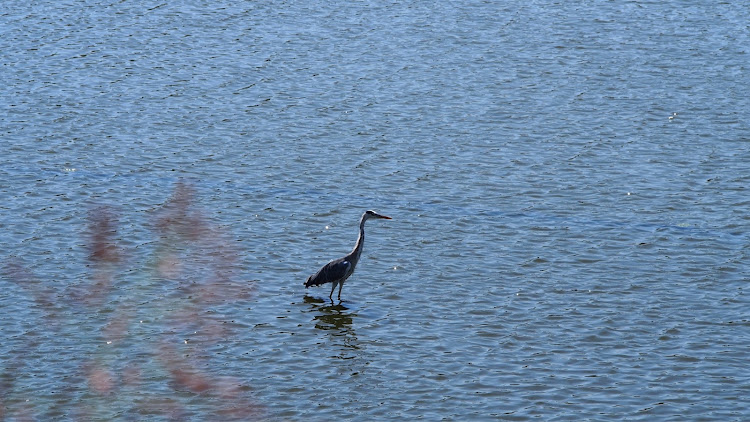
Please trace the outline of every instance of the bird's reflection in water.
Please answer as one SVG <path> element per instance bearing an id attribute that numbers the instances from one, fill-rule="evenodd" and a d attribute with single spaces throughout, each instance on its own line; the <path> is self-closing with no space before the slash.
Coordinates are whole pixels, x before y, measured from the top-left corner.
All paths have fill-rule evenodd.
<path id="1" fill-rule="evenodd" d="M 304 296 L 304 302 L 310 306 L 310 312 L 314 313 L 315 328 L 326 331 L 332 338 L 334 342 L 345 348 L 341 352 L 355 350 L 359 349 L 358 342 L 355 332 L 352 326 L 353 321 L 358 315 L 342 304 L 333 304 L 329 301 L 311 296 Z M 335 356 L 344 359 L 350 359 L 356 357 L 343 352 L 341 356 Z"/>

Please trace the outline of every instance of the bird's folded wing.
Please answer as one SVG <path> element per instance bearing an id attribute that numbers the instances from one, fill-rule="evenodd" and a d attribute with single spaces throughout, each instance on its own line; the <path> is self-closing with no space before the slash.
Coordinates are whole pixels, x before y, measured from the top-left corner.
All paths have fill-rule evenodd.
<path id="1" fill-rule="evenodd" d="M 308 279 L 305 285 L 308 286 L 315 286 L 339 280 L 344 278 L 351 265 L 349 261 L 341 259 L 337 259 L 326 264 L 315 274 Z"/>

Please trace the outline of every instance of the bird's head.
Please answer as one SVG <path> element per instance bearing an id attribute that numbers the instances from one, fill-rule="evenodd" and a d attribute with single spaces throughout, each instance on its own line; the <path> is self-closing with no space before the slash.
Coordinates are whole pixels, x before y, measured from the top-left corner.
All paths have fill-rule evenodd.
<path id="1" fill-rule="evenodd" d="M 390 219 L 392 218 L 375 212 L 376 211 L 369 210 L 365 212 L 364 216 L 363 216 L 365 220 L 372 218 L 385 219 Z"/>

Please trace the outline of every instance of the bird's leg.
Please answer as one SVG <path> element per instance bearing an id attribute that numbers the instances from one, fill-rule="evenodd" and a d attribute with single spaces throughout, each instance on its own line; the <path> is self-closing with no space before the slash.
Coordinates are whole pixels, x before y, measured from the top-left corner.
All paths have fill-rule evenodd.
<path id="1" fill-rule="evenodd" d="M 340 283 L 339 286 L 338 296 L 338 300 L 341 301 L 341 292 L 343 285 L 343 283 Z"/>
<path id="2" fill-rule="evenodd" d="M 333 302 L 332 295 L 334 291 L 337 284 L 336 282 L 333 282 L 331 291 L 329 295 L 329 299 Z"/>

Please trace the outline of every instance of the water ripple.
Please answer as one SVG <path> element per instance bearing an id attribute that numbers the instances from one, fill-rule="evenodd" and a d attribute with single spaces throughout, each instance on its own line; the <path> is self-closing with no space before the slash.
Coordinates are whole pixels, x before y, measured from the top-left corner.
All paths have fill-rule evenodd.
<path id="1" fill-rule="evenodd" d="M 5 95 L 1 99 L 0 211 L 3 325 L 0 408 L 10 419 L 205 419 L 208 414 L 226 420 L 422 419 L 491 420 L 672 419 L 741 420 L 746 413 L 747 283 L 748 199 L 747 97 L 736 90 L 750 82 L 745 71 L 748 11 L 740 2 L 715 5 L 664 3 L 553 4 L 456 2 L 439 4 L 212 3 L 107 3 L 91 0 L 72 8 L 52 2 L 9 2 L 0 17 Z M 338 303 L 329 303 L 325 289 L 304 290 L 301 282 L 323 263 L 352 249 L 360 213 L 371 207 L 395 218 L 368 226 L 364 256 Z"/>

